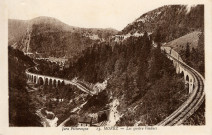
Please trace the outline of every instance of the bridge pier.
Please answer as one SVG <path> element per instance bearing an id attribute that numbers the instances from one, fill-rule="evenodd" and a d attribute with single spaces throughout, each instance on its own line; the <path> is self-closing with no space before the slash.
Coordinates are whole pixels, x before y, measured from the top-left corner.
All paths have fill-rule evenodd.
<path id="1" fill-rule="evenodd" d="M 38 84 L 38 76 L 36 76 L 36 84 Z"/>
<path id="2" fill-rule="evenodd" d="M 58 78 L 49 76 L 41 75 L 33 73 L 30 73 L 28 70 L 30 69 L 26 69 L 25 74 L 26 72 L 26 75 L 27 81 L 31 81 L 36 84 L 40 84 L 42 82 L 43 82 L 42 84 L 51 85 L 52 83 L 52 86 L 57 87 L 60 85 L 69 85 L 69 84 L 77 86 L 77 88 L 78 88 L 82 91 L 87 93 L 91 95 L 94 95 L 92 94 L 94 93 L 89 90 L 85 88 L 79 84 L 73 81 L 67 80 L 61 79 L 63 78 Z"/>
<path id="3" fill-rule="evenodd" d="M 27 79 L 29 82 L 32 82 L 32 77 L 33 76 L 29 75 L 28 74 Z"/>
<path id="4" fill-rule="evenodd" d="M 179 74 L 181 73 L 180 70 L 179 64 L 177 64 L 176 69 L 176 73 Z"/>
<path id="5" fill-rule="evenodd" d="M 167 55 L 167 59 L 168 57 L 172 62 L 173 60 L 173 64 L 176 70 L 177 75 L 178 74 L 183 73 L 183 77 L 185 82 L 185 85 L 189 87 L 188 88 L 189 93 L 191 93 L 193 91 L 194 87 L 194 81 L 195 81 L 193 76 L 192 75 L 188 70 L 187 72 L 187 67 L 184 67 L 181 63 L 182 61 L 183 63 L 183 61 L 179 54 L 174 50 L 170 47 L 161 47 L 162 51 L 163 49 Z"/>
<path id="6" fill-rule="evenodd" d="M 56 87 L 58 87 L 58 80 L 56 80 Z"/>

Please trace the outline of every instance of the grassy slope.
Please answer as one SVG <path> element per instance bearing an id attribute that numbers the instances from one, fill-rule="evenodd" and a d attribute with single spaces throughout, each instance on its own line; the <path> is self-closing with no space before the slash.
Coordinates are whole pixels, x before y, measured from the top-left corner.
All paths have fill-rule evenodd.
<path id="1" fill-rule="evenodd" d="M 183 36 L 165 44 L 164 46 L 167 46 L 172 48 L 178 52 L 182 51 L 180 50 L 185 50 L 186 48 L 187 43 L 189 43 L 190 47 L 190 49 L 194 48 L 196 49 L 198 45 L 199 37 L 202 32 L 198 31 L 193 31 L 195 32 L 192 32 Z"/>

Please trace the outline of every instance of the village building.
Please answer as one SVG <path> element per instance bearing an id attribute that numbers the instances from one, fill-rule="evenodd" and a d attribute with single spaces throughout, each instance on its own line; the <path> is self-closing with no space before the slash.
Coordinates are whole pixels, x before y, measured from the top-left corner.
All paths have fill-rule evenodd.
<path id="1" fill-rule="evenodd" d="M 92 126 L 92 119 L 94 118 L 88 117 L 84 117 L 80 118 L 78 122 L 78 126 L 83 127 L 88 127 Z"/>

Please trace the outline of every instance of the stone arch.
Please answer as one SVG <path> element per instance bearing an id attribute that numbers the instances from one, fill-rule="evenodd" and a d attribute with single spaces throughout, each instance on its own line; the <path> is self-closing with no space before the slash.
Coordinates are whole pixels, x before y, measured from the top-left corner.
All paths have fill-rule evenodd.
<path id="1" fill-rule="evenodd" d="M 53 85 L 52 79 L 50 77 L 49 81 L 49 85 Z"/>
<path id="2" fill-rule="evenodd" d="M 58 86 L 62 85 L 61 84 L 60 80 L 57 81 Z"/>
<path id="3" fill-rule="evenodd" d="M 45 78 L 45 84 L 48 85 L 49 84 L 48 79 L 49 78 Z"/>
<path id="4" fill-rule="evenodd" d="M 187 83 L 188 81 L 189 83 L 189 75 L 186 75 L 186 79 L 185 77 Z"/>
<path id="5" fill-rule="evenodd" d="M 36 76 L 34 76 L 34 83 L 36 83 Z"/>
<path id="6" fill-rule="evenodd" d="M 44 85 L 44 81 L 42 77 L 39 77 L 38 80 L 38 84 L 43 85 Z"/>
<path id="7" fill-rule="evenodd" d="M 64 81 L 62 81 L 61 84 L 63 87 L 65 85 Z"/>
<path id="8" fill-rule="evenodd" d="M 183 69 L 180 73 L 180 75 L 183 79 L 184 77 L 184 73 Z"/>
<path id="9" fill-rule="evenodd" d="M 176 73 L 179 74 L 180 74 L 180 68 L 177 64 L 176 69 Z"/>
<path id="10" fill-rule="evenodd" d="M 56 83 L 57 83 L 55 78 L 53 81 L 53 86 L 56 87 Z"/>
<path id="11" fill-rule="evenodd" d="M 173 65 L 174 65 L 174 60 L 172 59 L 170 59 Z"/>
<path id="12" fill-rule="evenodd" d="M 185 76 L 185 84 L 187 91 L 188 89 L 190 94 L 190 91 L 189 86 L 190 88 L 189 79 L 189 75 L 187 73 Z"/>

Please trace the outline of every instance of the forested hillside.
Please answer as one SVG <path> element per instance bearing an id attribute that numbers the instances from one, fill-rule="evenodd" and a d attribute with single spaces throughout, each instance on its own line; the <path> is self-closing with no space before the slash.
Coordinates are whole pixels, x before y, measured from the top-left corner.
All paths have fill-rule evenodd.
<path id="1" fill-rule="evenodd" d="M 130 33 L 132 34 L 137 33 L 142 33 L 145 31 L 153 33 L 153 35 L 155 35 L 157 30 L 158 30 L 162 31 L 160 33 L 162 37 L 162 42 L 167 42 L 173 40 L 193 31 L 197 30 L 199 31 L 203 31 L 204 27 L 204 6 L 202 5 L 198 5 L 191 7 L 190 7 L 186 5 L 168 5 L 156 9 L 151 11 L 144 14 L 140 17 L 130 24 L 129 24 L 123 29 L 121 34 L 125 34 Z"/>
<path id="2" fill-rule="evenodd" d="M 82 109 L 81 113 L 82 117 L 86 113 L 93 113 L 102 109 L 107 108 L 109 103 L 114 99 L 118 99 L 120 103 L 118 110 L 124 117 L 116 124 L 121 125 L 132 125 L 136 123 L 135 119 L 142 117 L 143 121 L 140 125 L 146 124 L 153 125 L 163 119 L 171 113 L 184 102 L 187 96 L 187 91 L 184 87 L 183 77 L 175 74 L 175 70 L 172 64 L 160 50 L 160 47 L 154 48 L 146 32 L 143 37 L 130 37 L 126 42 L 113 46 L 113 47 L 107 44 L 95 45 L 86 49 L 83 53 L 84 55 L 80 57 L 77 62 L 71 63 L 71 67 L 62 71 L 57 71 L 53 73 L 57 76 L 63 76 L 64 78 L 71 79 L 78 76 L 80 80 L 92 83 L 102 82 L 108 78 L 108 85 L 106 89 L 97 96 L 89 97 L 86 105 Z M 133 108 L 138 108 L 132 112 L 121 108 Z M 42 68 L 43 74 L 48 73 L 47 68 Z M 141 104 L 140 107 L 136 105 Z"/>
<path id="3" fill-rule="evenodd" d="M 116 30 L 112 29 L 82 28 L 70 26 L 54 18 L 48 17 L 39 17 L 29 20 L 17 20 L 9 19 L 8 27 L 9 31 L 9 35 L 8 37 L 9 41 L 9 45 L 11 45 L 15 48 L 27 53 L 27 46 L 28 48 L 28 52 L 35 53 L 39 53 L 42 55 L 44 52 L 46 57 L 52 56 L 55 57 L 62 57 L 71 58 L 78 55 L 82 50 L 96 42 L 103 42 L 107 40 L 110 36 L 116 34 L 117 32 Z"/>
<path id="4" fill-rule="evenodd" d="M 123 43 L 127 38 L 126 37 L 142 35 L 146 30 L 150 36 L 153 41 L 157 42 L 157 39 L 163 43 L 163 46 L 168 46 L 172 48 L 179 53 L 185 62 L 189 65 L 194 68 L 204 76 L 205 65 L 204 54 L 204 5 L 195 5 L 191 6 L 187 5 L 167 5 L 148 12 L 142 15 L 133 22 L 127 25 L 118 35 L 113 37 L 112 39 L 116 39 L 115 37 L 121 37 Z M 118 40 L 111 40 L 113 45 L 115 41 L 120 41 Z"/>
<path id="5" fill-rule="evenodd" d="M 118 32 L 110 29 L 87 29 L 74 27 L 70 27 L 63 23 L 55 19 L 43 17 L 31 20 L 30 27 L 27 26 L 25 34 L 15 42 L 15 33 L 11 38 L 13 43 L 13 47 L 25 52 L 29 43 L 29 51 L 38 54 L 45 54 L 45 56 L 64 57 L 69 58 L 70 65 L 62 69 L 55 63 L 49 61 L 41 60 L 36 61 L 39 65 L 30 71 L 35 73 L 57 77 L 71 80 L 74 78 L 79 81 L 89 89 L 93 90 L 93 85 L 107 81 L 106 88 L 102 90 L 96 95 L 85 94 L 77 88 L 73 86 L 64 86 L 63 84 L 57 87 L 53 86 L 43 86 L 36 91 L 31 96 L 37 105 L 31 102 L 25 89 L 26 81 L 24 74 L 24 70 L 28 67 L 33 66 L 32 60 L 20 51 L 13 49 L 9 46 L 9 71 L 10 97 L 9 101 L 10 105 L 10 124 L 14 126 L 18 125 L 23 126 L 27 124 L 39 126 L 39 120 L 35 114 L 35 106 L 41 109 L 42 114 L 48 116 L 43 110 L 52 111 L 60 124 L 69 117 L 74 117 L 67 122 L 72 126 L 77 124 L 78 118 L 104 110 L 109 108 L 114 111 L 113 104 L 115 100 L 117 105 L 114 113 L 114 126 L 155 125 L 167 117 L 186 101 L 189 95 L 188 90 L 188 85 L 185 85 L 183 75 L 177 75 L 172 62 L 166 56 L 165 52 L 161 51 L 161 45 L 170 46 L 177 51 L 186 63 L 204 75 L 204 9 L 203 5 L 194 6 L 189 8 L 183 5 L 171 5 L 162 7 L 146 13 L 124 28 L 119 34 L 115 35 Z M 204 123 L 204 103 L 198 111 L 199 118 L 196 123 Z M 187 123 L 192 123 L 195 113 Z M 117 36 L 122 40 L 115 40 Z M 27 113 L 30 118 L 25 117 Z M 23 24 L 21 28 L 25 29 Z"/>
<path id="6" fill-rule="evenodd" d="M 26 82 L 25 69 L 30 66 L 34 66 L 32 65 L 34 64 L 29 57 L 24 55 L 21 51 L 13 49 L 14 48 L 9 47 L 9 122 L 10 126 L 41 126 L 41 124 L 39 118 L 35 113 L 35 106 L 33 105 L 26 89 Z"/>
<path id="7" fill-rule="evenodd" d="M 193 32 L 191 33 L 174 40 L 170 42 L 163 46 L 169 46 L 178 52 L 182 58 L 187 64 L 195 69 L 204 76 L 205 74 L 205 53 L 204 48 L 205 50 L 204 43 L 204 32 Z"/>

